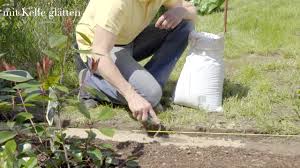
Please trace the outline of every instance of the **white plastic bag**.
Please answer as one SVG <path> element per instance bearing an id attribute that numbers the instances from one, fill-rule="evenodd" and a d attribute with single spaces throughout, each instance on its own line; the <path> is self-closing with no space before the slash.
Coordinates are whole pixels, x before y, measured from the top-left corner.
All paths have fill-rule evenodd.
<path id="1" fill-rule="evenodd" d="M 224 64 L 223 60 L 224 52 L 224 39 L 223 35 L 219 36 L 211 33 L 199 32 L 195 32 L 191 32 L 189 39 L 190 46 L 190 50 L 185 63 L 176 87 L 174 95 L 174 103 L 185 106 L 196 108 L 202 108 L 210 112 L 223 112 L 222 103 L 222 97 L 224 78 Z"/>

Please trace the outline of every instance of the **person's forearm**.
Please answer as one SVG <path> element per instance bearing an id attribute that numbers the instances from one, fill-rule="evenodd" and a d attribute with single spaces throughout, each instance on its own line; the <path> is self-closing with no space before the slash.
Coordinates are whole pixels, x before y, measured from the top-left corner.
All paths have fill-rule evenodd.
<path id="1" fill-rule="evenodd" d="M 197 10 L 195 6 L 189 2 L 185 2 L 187 1 L 183 2 L 183 7 L 181 7 L 185 9 L 184 12 L 184 19 L 189 20 L 195 21 L 197 16 Z"/>
<path id="2" fill-rule="evenodd" d="M 135 94 L 135 92 L 133 88 L 124 78 L 112 60 L 108 55 L 104 56 L 101 56 L 98 64 L 98 68 L 96 72 L 96 73 L 100 75 L 107 81 L 112 85 L 124 96 L 126 100 L 133 94 Z"/>
<path id="3" fill-rule="evenodd" d="M 92 49 L 94 54 L 93 57 L 95 60 L 99 59 L 99 62 L 95 72 L 101 76 L 118 90 L 125 98 L 127 101 L 130 96 L 131 95 L 136 93 L 134 89 L 132 87 L 124 78 L 115 64 L 112 60 L 109 54 L 114 46 L 116 38 L 116 36 L 99 26 L 96 26 L 95 33 L 95 37 L 93 42 Z"/>

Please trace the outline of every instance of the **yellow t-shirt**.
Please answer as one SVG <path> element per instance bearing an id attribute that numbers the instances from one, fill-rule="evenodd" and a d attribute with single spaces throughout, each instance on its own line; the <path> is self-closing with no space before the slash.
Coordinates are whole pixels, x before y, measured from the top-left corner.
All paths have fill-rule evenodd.
<path id="1" fill-rule="evenodd" d="M 98 25 L 117 36 L 116 44 L 121 45 L 129 44 L 131 42 L 148 26 L 157 13 L 160 7 L 164 5 L 170 5 L 178 0 L 90 0 L 90 1 L 83 15 L 76 28 L 76 31 L 84 34 L 88 37 L 91 42 L 93 42 L 94 36 L 94 30 L 96 25 Z M 90 50 L 91 48 L 85 40 L 77 33 L 76 34 L 77 42 L 80 50 Z M 83 61 L 86 61 L 86 57 L 81 53 Z"/>

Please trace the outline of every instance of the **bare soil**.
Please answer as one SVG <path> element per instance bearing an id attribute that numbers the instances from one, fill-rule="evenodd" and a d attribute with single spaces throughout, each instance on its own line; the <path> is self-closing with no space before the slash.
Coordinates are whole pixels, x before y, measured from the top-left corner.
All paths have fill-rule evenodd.
<path id="1" fill-rule="evenodd" d="M 167 146 L 163 146 L 158 143 L 147 144 L 132 142 L 123 142 L 114 145 L 116 149 L 117 153 L 121 154 L 123 158 L 135 156 L 137 159 L 140 167 L 151 168 L 161 168 L 159 167 L 168 168 L 208 168 L 225 167 L 223 168 L 243 167 L 286 168 L 295 168 L 300 167 L 300 155 L 295 156 L 283 155 L 268 153 L 255 150 L 249 150 L 240 148 L 226 147 L 218 147 L 198 148 L 200 147 L 192 148 L 193 147 L 182 148 L 172 145 Z"/>
<path id="2" fill-rule="evenodd" d="M 121 162 L 121 167 L 128 158 L 134 158 L 137 160 L 139 167 L 152 168 L 203 168 L 209 168 L 222 167 L 226 168 L 245 167 L 296 168 L 300 167 L 300 138 L 296 137 L 290 138 L 263 137 L 257 136 L 246 137 L 234 136 L 213 136 L 205 135 L 192 137 L 187 135 L 179 134 L 171 134 L 167 137 L 160 137 L 150 138 L 144 133 L 140 133 L 129 131 L 125 131 L 117 130 L 113 138 L 108 138 L 95 129 L 93 130 L 97 135 L 98 142 L 113 144 L 115 152 L 117 153 Z M 87 135 L 84 129 L 77 129 L 76 128 L 66 130 L 67 137 L 85 138 Z"/>

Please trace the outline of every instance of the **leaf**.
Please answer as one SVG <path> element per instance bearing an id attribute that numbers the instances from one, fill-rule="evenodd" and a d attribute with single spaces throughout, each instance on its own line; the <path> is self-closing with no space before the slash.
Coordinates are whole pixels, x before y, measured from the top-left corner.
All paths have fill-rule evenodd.
<path id="1" fill-rule="evenodd" d="M 97 99 L 104 100 L 110 102 L 110 101 L 106 95 L 100 91 L 94 88 L 87 86 L 86 86 L 82 89 L 85 89 L 83 90 L 89 93 L 93 96 L 97 98 Z"/>
<path id="2" fill-rule="evenodd" d="M 84 33 L 78 32 L 77 32 L 85 41 L 86 43 L 87 41 L 88 45 L 90 45 L 91 47 L 92 43 L 91 41 Z"/>
<path id="3" fill-rule="evenodd" d="M 296 98 L 300 99 L 300 88 L 297 88 L 296 91 Z"/>
<path id="4" fill-rule="evenodd" d="M 81 151 L 79 150 L 72 150 L 72 156 L 74 157 L 75 161 L 80 162 L 82 162 L 83 158 L 83 155 Z"/>
<path id="5" fill-rule="evenodd" d="M 100 128 L 99 131 L 103 134 L 109 137 L 113 137 L 115 133 L 115 130 L 112 128 Z"/>
<path id="6" fill-rule="evenodd" d="M 116 167 L 120 164 L 118 159 L 117 159 L 114 157 L 106 157 L 105 162 L 106 164 L 110 165 L 114 165 L 114 167 Z"/>
<path id="7" fill-rule="evenodd" d="M 100 59 L 97 59 L 97 60 L 93 58 L 92 59 L 91 68 L 90 68 L 92 73 L 96 73 L 96 71 L 97 71 Z"/>
<path id="8" fill-rule="evenodd" d="M 7 102 L 0 102 L 0 108 L 2 109 L 7 108 L 11 109 L 12 104 Z"/>
<path id="9" fill-rule="evenodd" d="M 22 83 L 18 84 L 12 88 L 15 89 L 20 89 L 35 88 L 39 88 L 40 86 L 40 84 L 38 83 L 31 83 L 27 82 L 29 83 Z"/>
<path id="10" fill-rule="evenodd" d="M 209 14 L 213 12 L 214 10 L 218 8 L 223 4 L 224 0 L 211 0 L 209 4 L 208 5 L 208 10 L 207 10 Z"/>
<path id="11" fill-rule="evenodd" d="M 6 3 L 6 0 L 0 0 L 0 7 Z"/>
<path id="12" fill-rule="evenodd" d="M 60 76 L 49 76 L 46 81 L 44 81 L 42 85 L 43 87 L 43 89 L 48 90 L 49 90 L 49 88 L 58 84 L 60 79 Z"/>
<path id="13" fill-rule="evenodd" d="M 1 144 L 15 137 L 17 135 L 13 132 L 9 131 L 0 131 L 0 144 Z"/>
<path id="14" fill-rule="evenodd" d="M 45 132 L 46 131 L 44 126 L 40 125 L 36 125 L 36 130 L 39 136 L 42 136 Z"/>
<path id="15" fill-rule="evenodd" d="M 35 104 L 25 103 L 24 106 L 27 107 L 35 107 Z M 16 106 L 23 106 L 23 104 L 16 104 Z"/>
<path id="16" fill-rule="evenodd" d="M 55 88 L 65 93 L 69 93 L 69 89 L 67 87 L 60 85 L 56 85 Z"/>
<path id="17" fill-rule="evenodd" d="M 73 106 L 77 105 L 78 101 L 78 99 L 74 99 L 70 98 L 71 99 L 65 99 L 65 101 L 66 101 L 68 105 Z"/>
<path id="18" fill-rule="evenodd" d="M 0 58 L 4 56 L 6 53 L 1 53 L 0 56 Z"/>
<path id="19" fill-rule="evenodd" d="M 49 99 L 46 112 L 46 119 L 49 125 L 52 126 L 54 119 L 55 114 L 58 112 L 59 104 L 58 98 L 56 92 L 53 88 L 49 87 Z"/>
<path id="20" fill-rule="evenodd" d="M 25 163 L 24 167 L 29 168 L 34 168 L 38 166 L 38 161 L 36 157 L 30 157 L 30 158 L 27 162 L 26 160 L 26 165 Z"/>
<path id="21" fill-rule="evenodd" d="M 112 149 L 113 147 L 113 145 L 109 144 L 101 144 L 101 147 L 107 149 Z"/>
<path id="22" fill-rule="evenodd" d="M 42 52 L 46 55 L 55 60 L 59 61 L 59 56 L 54 52 L 50 50 L 43 50 Z"/>
<path id="23" fill-rule="evenodd" d="M 19 70 L 9 70 L 11 71 L 6 71 L 0 72 L 0 79 L 3 79 L 14 82 L 25 82 L 33 79 L 33 78 L 27 71 Z"/>
<path id="24" fill-rule="evenodd" d="M 38 100 L 42 100 L 44 97 L 40 95 L 42 94 L 38 93 L 33 93 L 35 94 L 31 94 L 25 98 L 24 102 L 26 103 Z"/>
<path id="25" fill-rule="evenodd" d="M 194 0 L 193 2 L 194 4 L 197 8 L 200 13 L 201 14 L 203 15 L 212 13 L 212 12 L 221 7 L 225 0 Z"/>
<path id="26" fill-rule="evenodd" d="M 97 136 L 96 133 L 91 130 L 85 132 L 89 135 L 88 136 L 87 139 L 90 140 L 95 140 L 96 136 Z"/>
<path id="27" fill-rule="evenodd" d="M 16 153 L 15 152 L 17 148 L 17 145 L 15 141 L 16 140 L 11 140 L 5 143 L 5 151 L 9 153 L 10 154 Z"/>
<path id="28" fill-rule="evenodd" d="M 77 53 L 82 54 L 92 54 L 92 50 L 76 50 Z"/>
<path id="29" fill-rule="evenodd" d="M 10 88 L 2 88 L 4 89 L 0 89 L 1 92 L 16 93 L 16 91 Z"/>
<path id="30" fill-rule="evenodd" d="M 26 88 L 25 90 L 24 88 L 24 93 L 28 94 L 33 93 L 31 94 L 36 93 L 40 93 L 41 92 L 41 88 Z"/>
<path id="31" fill-rule="evenodd" d="M 4 151 L 6 156 L 7 156 L 5 160 L 6 160 L 7 163 L 9 163 L 9 166 L 4 166 L 7 167 L 15 167 L 13 166 L 15 162 L 16 164 L 16 153 L 17 145 L 14 139 L 7 141 L 4 146 Z"/>
<path id="32" fill-rule="evenodd" d="M 63 48 L 64 45 L 66 45 L 68 39 L 67 36 L 63 35 L 52 35 L 49 39 L 49 44 L 51 48 L 57 48 L 55 47 Z"/>
<path id="33" fill-rule="evenodd" d="M 11 99 L 13 96 L 9 95 L 3 95 L 5 96 L 0 96 L 0 101 L 3 101 Z"/>
<path id="34" fill-rule="evenodd" d="M 126 167 L 131 168 L 135 168 L 139 167 L 138 162 L 133 160 L 130 160 L 126 162 Z"/>
<path id="35" fill-rule="evenodd" d="M 95 148 L 93 149 L 91 149 L 87 151 L 88 155 L 93 159 L 93 162 L 100 162 L 101 165 L 102 161 L 102 154 L 100 150 Z"/>
<path id="36" fill-rule="evenodd" d="M 101 112 L 97 118 L 101 121 L 103 121 L 111 119 L 114 117 L 114 114 L 112 110 L 110 110 L 112 109 L 108 107 L 104 107 Z"/>
<path id="37" fill-rule="evenodd" d="M 33 118 L 33 115 L 31 113 L 25 112 L 20 112 L 22 113 L 18 113 L 16 116 L 16 122 L 19 123 L 23 123 L 25 121 Z"/>
<path id="38" fill-rule="evenodd" d="M 7 121 L 6 125 L 7 125 L 9 129 L 13 129 L 14 125 L 15 127 L 15 122 L 11 121 Z"/>
<path id="39" fill-rule="evenodd" d="M 54 143 L 64 144 L 63 143 L 62 135 L 60 133 L 56 133 L 54 139 Z"/>
<path id="40" fill-rule="evenodd" d="M 77 104 L 77 108 L 81 114 L 83 114 L 86 118 L 91 119 L 90 113 L 86 106 L 82 103 L 81 102 Z"/>

